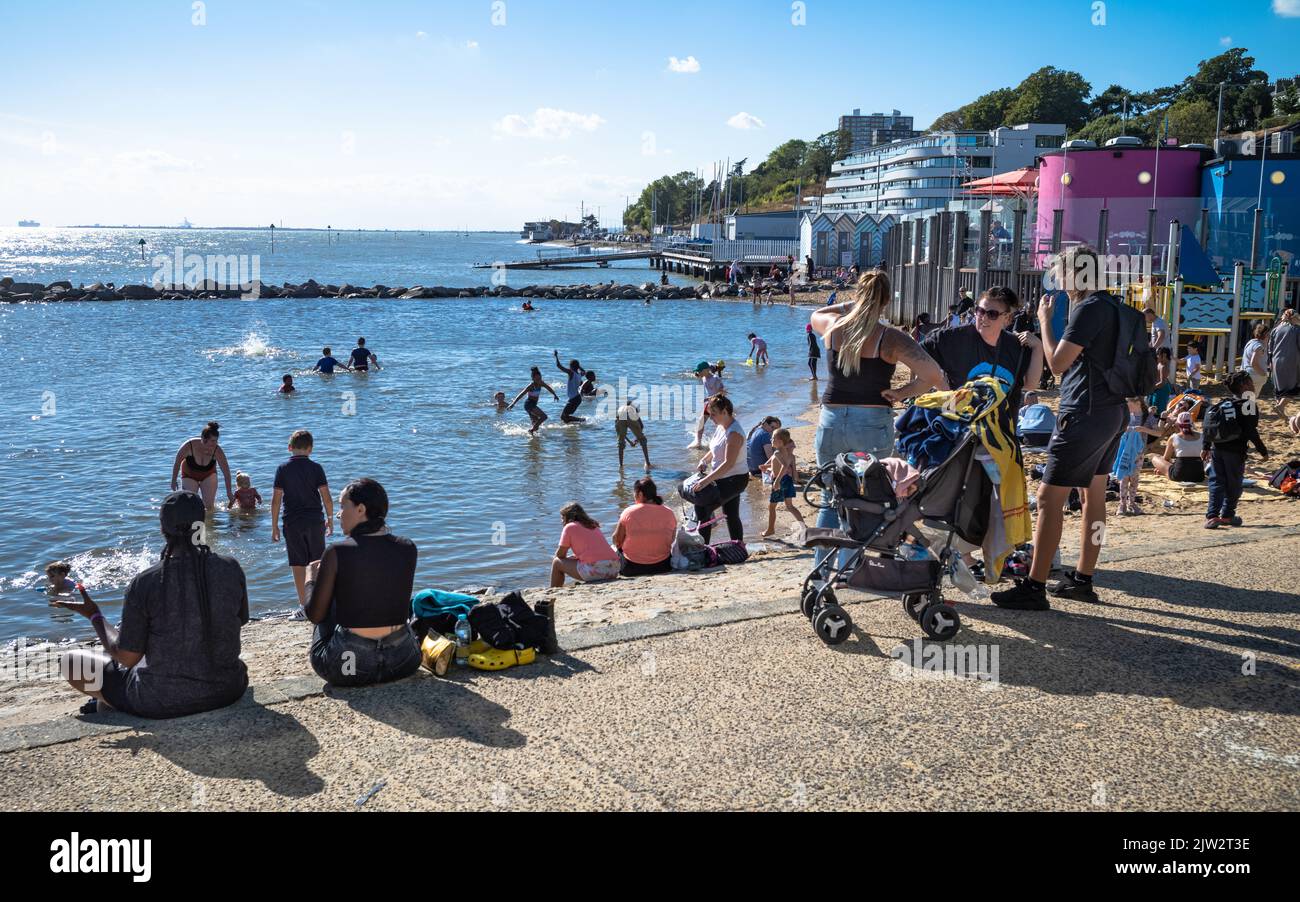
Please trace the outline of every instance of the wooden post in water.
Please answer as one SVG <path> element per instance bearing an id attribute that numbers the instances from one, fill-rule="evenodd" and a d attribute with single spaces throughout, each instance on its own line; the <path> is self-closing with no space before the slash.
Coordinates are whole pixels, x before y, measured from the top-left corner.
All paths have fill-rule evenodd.
<path id="1" fill-rule="evenodd" d="M 274 254 L 275 250 L 275 230 L 276 226 L 273 222 L 270 226 L 271 236 L 271 253 Z"/>
<path id="2" fill-rule="evenodd" d="M 146 240 L 143 238 L 141 238 L 138 243 L 140 247 L 141 253 L 141 257 L 143 263 L 146 259 L 145 254 Z"/>

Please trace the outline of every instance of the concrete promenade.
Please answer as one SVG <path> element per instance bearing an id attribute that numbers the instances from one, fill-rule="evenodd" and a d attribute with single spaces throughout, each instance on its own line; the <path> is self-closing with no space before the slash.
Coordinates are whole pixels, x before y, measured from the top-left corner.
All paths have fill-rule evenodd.
<path id="1" fill-rule="evenodd" d="M 604 810 L 1300 810 L 1300 619 L 1296 592 L 1300 531 L 1288 501 L 1252 504 L 1252 527 L 1206 535 L 1189 517 L 1172 518 L 1162 538 L 1106 551 L 1098 580 L 1104 606 L 1055 601 L 1051 612 L 1010 612 L 980 602 L 959 604 L 966 627 L 954 644 L 984 649 L 984 673 L 939 678 L 890 654 L 921 635 L 893 599 L 852 604 L 858 634 L 839 649 L 824 648 L 795 609 L 799 576 L 808 563 L 801 551 L 756 564 L 771 590 L 727 598 L 725 605 L 676 616 L 661 598 L 649 619 L 562 632 L 566 654 L 503 674 L 459 673 L 443 681 L 423 673 L 401 684 L 366 690 L 327 690 L 305 665 L 305 625 L 285 622 L 249 626 L 254 691 L 231 709 L 174 721 L 147 723 L 111 713 L 88 720 L 67 715 L 77 700 L 56 695 L 63 711 L 29 723 L 11 706 L 0 728 L 0 799 L 7 810 L 303 810 L 595 809 Z M 726 591 L 724 578 L 684 576 L 679 592 Z"/>

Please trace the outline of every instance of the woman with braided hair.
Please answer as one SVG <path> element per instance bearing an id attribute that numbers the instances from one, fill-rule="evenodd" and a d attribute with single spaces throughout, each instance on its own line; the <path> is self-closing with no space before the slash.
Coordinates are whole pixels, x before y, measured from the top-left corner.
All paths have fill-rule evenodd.
<path id="1" fill-rule="evenodd" d="M 82 585 L 77 586 L 82 600 L 56 600 L 51 603 L 87 616 L 98 636 L 104 652 L 77 650 L 61 657 L 61 673 L 75 689 L 93 697 L 80 711 L 93 714 L 101 705 L 146 718 L 171 718 L 224 707 L 240 699 L 248 686 L 247 670 L 240 658 L 240 630 L 248 620 L 248 599 L 244 572 L 235 559 L 212 553 L 204 542 L 204 501 L 192 492 L 173 492 L 163 502 L 159 517 L 166 544 L 160 562 L 134 577 L 126 592 L 120 627 L 112 628 Z"/>

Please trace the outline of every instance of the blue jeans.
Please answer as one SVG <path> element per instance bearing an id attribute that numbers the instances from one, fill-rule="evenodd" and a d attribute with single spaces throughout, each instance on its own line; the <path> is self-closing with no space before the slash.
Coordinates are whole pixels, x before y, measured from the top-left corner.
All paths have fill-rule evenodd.
<path id="1" fill-rule="evenodd" d="M 372 685 L 405 678 L 416 672 L 422 662 L 419 646 L 410 627 L 406 626 L 381 639 L 369 639 L 356 634 L 344 627 L 333 625 L 332 614 L 330 619 L 315 628 L 309 661 L 317 675 L 334 686 L 349 687 Z"/>
<path id="2" fill-rule="evenodd" d="M 856 451 L 868 452 L 879 459 L 892 455 L 894 443 L 894 415 L 892 409 L 881 407 L 833 407 L 822 405 L 815 441 L 817 463 L 819 467 L 831 462 L 840 453 Z M 835 511 L 831 509 L 819 511 L 816 526 L 845 528 Z M 830 549 L 818 549 L 815 560 L 819 564 L 826 556 Z M 850 552 L 840 551 L 840 565 L 847 562 Z"/>
<path id="3" fill-rule="evenodd" d="M 1207 475 L 1209 498 L 1206 517 L 1210 519 L 1218 517 L 1229 519 L 1236 515 L 1237 506 L 1242 493 L 1245 464 L 1245 454 L 1213 447 L 1211 454 L 1212 467 Z"/>

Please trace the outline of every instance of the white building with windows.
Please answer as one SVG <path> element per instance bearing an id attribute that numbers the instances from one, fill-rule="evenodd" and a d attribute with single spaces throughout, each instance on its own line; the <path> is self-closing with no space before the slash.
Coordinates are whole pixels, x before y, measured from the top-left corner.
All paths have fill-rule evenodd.
<path id="1" fill-rule="evenodd" d="M 1059 148 L 1065 139 L 1065 125 L 1032 123 L 981 131 L 962 131 L 933 133 L 872 148 L 834 163 L 821 201 L 824 214 L 848 213 L 898 216 L 946 206 L 961 193 L 962 183 L 1034 165 L 1035 158 L 1046 150 Z"/>

